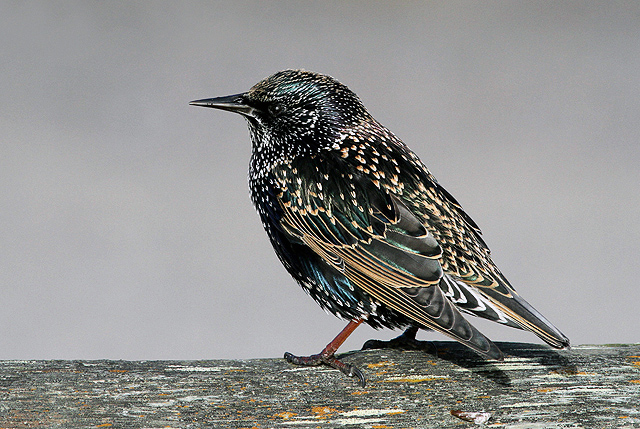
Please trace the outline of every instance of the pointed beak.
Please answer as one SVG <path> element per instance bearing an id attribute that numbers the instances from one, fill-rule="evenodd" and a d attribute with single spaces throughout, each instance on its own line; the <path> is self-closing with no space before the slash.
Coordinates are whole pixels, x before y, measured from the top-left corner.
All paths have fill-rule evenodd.
<path id="1" fill-rule="evenodd" d="M 248 117 L 254 117 L 257 110 L 247 104 L 244 97 L 244 93 L 226 96 L 192 101 L 191 100 L 190 105 L 213 108 L 229 111 L 241 114 Z"/>

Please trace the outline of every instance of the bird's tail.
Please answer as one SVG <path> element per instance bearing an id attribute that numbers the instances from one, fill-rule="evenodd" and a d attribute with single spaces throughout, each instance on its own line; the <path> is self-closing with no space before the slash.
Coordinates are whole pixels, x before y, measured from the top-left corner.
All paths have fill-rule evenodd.
<path id="1" fill-rule="evenodd" d="M 552 347 L 560 349 L 566 349 L 570 348 L 570 340 L 546 318 L 532 306 L 515 292 L 513 292 L 512 297 L 508 298 L 507 305 L 501 305 L 502 309 L 509 318 L 523 329 L 531 331 Z"/>
<path id="2" fill-rule="evenodd" d="M 498 281 L 499 286 L 495 288 L 491 287 L 482 287 L 475 284 L 470 284 L 461 279 L 445 274 L 439 286 L 445 295 L 463 311 L 471 314 L 513 327 L 533 332 L 549 345 L 556 348 L 569 348 L 570 344 L 569 339 L 538 311 L 519 295 L 509 284 L 507 280 L 503 278 Z"/>

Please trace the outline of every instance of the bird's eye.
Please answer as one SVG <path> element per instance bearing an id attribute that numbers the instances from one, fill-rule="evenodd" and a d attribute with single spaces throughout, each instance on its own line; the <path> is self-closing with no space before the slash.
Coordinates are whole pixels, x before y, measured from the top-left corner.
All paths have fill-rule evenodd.
<path id="1" fill-rule="evenodd" d="M 283 105 L 278 103 L 274 104 L 273 104 L 269 107 L 269 111 L 273 116 L 277 116 L 279 115 L 285 110 Z"/>

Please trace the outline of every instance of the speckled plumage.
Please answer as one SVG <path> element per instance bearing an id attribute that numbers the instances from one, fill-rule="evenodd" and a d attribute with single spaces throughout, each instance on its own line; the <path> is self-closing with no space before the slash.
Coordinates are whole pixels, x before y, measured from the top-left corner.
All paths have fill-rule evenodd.
<path id="1" fill-rule="evenodd" d="M 240 112 L 248 121 L 252 145 L 249 178 L 252 199 L 275 251 L 287 270 L 321 307 L 345 319 L 363 319 L 373 327 L 399 328 L 413 326 L 437 330 L 492 358 L 501 358 L 501 352 L 462 316 L 461 311 L 532 332 L 554 347 L 568 347 L 569 340 L 539 313 L 518 295 L 493 262 L 478 227 L 457 202 L 436 180 L 416 155 L 399 139 L 370 115 L 354 93 L 331 77 L 307 71 L 286 70 L 270 76 L 243 94 L 193 102 L 193 104 Z"/>

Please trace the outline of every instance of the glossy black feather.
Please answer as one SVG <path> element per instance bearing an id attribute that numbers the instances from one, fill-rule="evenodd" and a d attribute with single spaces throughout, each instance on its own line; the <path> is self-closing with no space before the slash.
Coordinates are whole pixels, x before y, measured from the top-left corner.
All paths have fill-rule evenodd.
<path id="1" fill-rule="evenodd" d="M 371 326 L 395 328 L 415 325 L 440 331 L 490 357 L 500 358 L 501 352 L 462 316 L 462 311 L 515 327 L 530 330 L 555 347 L 567 347 L 569 340 L 517 294 L 493 262 L 479 228 L 458 203 L 436 180 L 413 152 L 400 140 L 371 116 L 354 93 L 331 77 L 298 70 L 285 70 L 264 80 L 245 93 L 220 99 L 200 100 L 194 104 L 236 111 L 247 118 L 252 142 L 252 154 L 249 172 L 251 196 L 275 250 L 287 270 L 323 308 L 345 319 L 364 318 Z"/>

